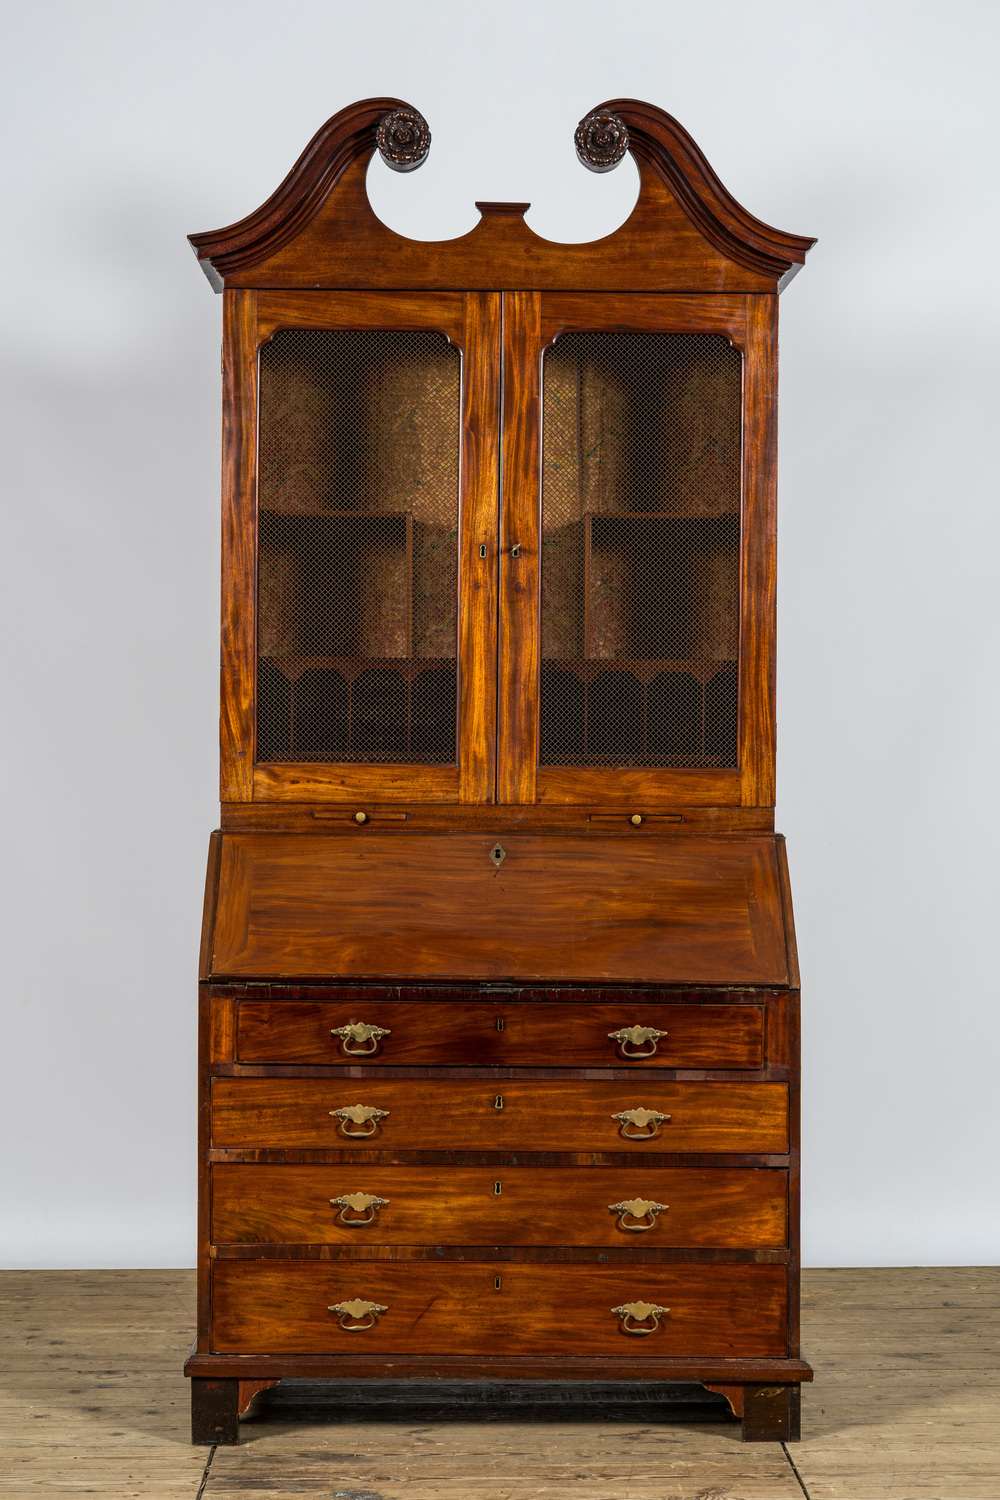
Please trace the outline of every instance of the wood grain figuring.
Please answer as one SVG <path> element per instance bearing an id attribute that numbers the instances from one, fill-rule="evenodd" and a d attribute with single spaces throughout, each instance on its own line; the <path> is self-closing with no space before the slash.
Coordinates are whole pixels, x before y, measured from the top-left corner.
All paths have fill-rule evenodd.
<path id="1" fill-rule="evenodd" d="M 362 1341 L 365 1352 L 463 1354 L 500 1346 L 510 1353 L 586 1354 L 595 1360 L 627 1354 L 638 1361 L 665 1355 L 718 1357 L 780 1355 L 784 1351 L 785 1269 L 779 1266 L 646 1266 L 631 1269 L 615 1265 L 539 1266 L 507 1263 L 436 1266 L 416 1264 L 321 1262 L 215 1261 L 213 1279 L 213 1348 L 220 1352 L 251 1351 L 262 1346 L 280 1352 L 354 1353 Z M 614 1307 L 638 1300 L 669 1307 L 654 1335 L 626 1336 Z M 344 1332 L 328 1307 L 358 1297 L 388 1307 L 365 1333 Z"/>
<path id="2" fill-rule="evenodd" d="M 536 779 L 537 797 L 542 804 L 591 804 L 601 792 L 604 807 L 645 805 L 657 809 L 684 806 L 739 806 L 742 793 L 740 772 L 733 770 L 635 768 L 626 766 L 591 768 L 545 766 L 537 768 Z"/>
<path id="3" fill-rule="evenodd" d="M 777 297 L 747 297 L 748 346 L 744 374 L 744 468 L 740 667 L 740 762 L 742 770 L 742 803 L 750 806 L 773 805 L 775 797 L 775 732 L 776 520 L 777 455 L 776 439 L 777 389 Z"/>
<path id="4" fill-rule="evenodd" d="M 694 226 L 667 185 L 646 164 L 640 164 L 640 194 L 628 221 L 610 236 L 590 243 L 561 244 L 543 240 L 518 216 L 485 214 L 469 233 L 451 241 L 413 242 L 389 229 L 373 213 L 365 187 L 370 153 L 351 164 L 309 227 L 259 266 L 225 275 L 225 286 L 444 289 L 479 286 L 493 291 L 548 290 L 689 291 L 716 292 L 773 291 L 780 276 L 742 267 L 714 248 Z"/>
<path id="5" fill-rule="evenodd" d="M 409 1150 L 590 1151 L 647 1155 L 688 1152 L 783 1153 L 789 1148 L 787 1086 L 780 1083 L 664 1082 L 650 1074 L 621 1082 L 490 1079 L 331 1078 L 327 1079 L 217 1078 L 212 1083 L 213 1113 L 212 1144 L 216 1147 L 328 1149 L 374 1148 L 397 1153 Z M 351 1140 L 331 1112 L 359 1104 L 387 1112 L 371 1135 Z M 637 1107 L 670 1115 L 652 1139 L 627 1139 L 614 1115 Z"/>
<path id="6" fill-rule="evenodd" d="M 799 989 L 800 977 L 787 855 L 786 841 L 783 835 L 778 835 L 776 839 L 776 851 L 778 859 L 779 875 L 786 941 L 787 963 L 790 986 Z"/>
<path id="7" fill-rule="evenodd" d="M 212 1067 L 229 1062 L 236 1053 L 237 1014 L 238 1004 L 235 997 L 212 997 L 210 1004 L 210 1025 L 208 1047 L 208 1060 Z M 207 994 L 203 997 L 208 1002 Z"/>
<path id="8" fill-rule="evenodd" d="M 504 380 L 502 446 L 503 474 L 500 537 L 499 699 L 498 703 L 497 802 L 533 804 L 538 753 L 538 624 L 540 480 L 539 297 L 533 293 L 506 293 L 503 300 L 503 360 Z"/>
<path id="9" fill-rule="evenodd" d="M 743 350 L 747 341 L 746 297 L 741 295 L 702 296 L 664 293 L 652 295 L 636 293 L 595 295 L 583 292 L 549 292 L 541 298 L 540 325 L 540 343 L 544 349 L 565 331 L 647 331 L 652 328 L 665 333 L 722 334 Z"/>
<path id="10" fill-rule="evenodd" d="M 201 937 L 199 956 L 199 980 L 206 980 L 210 973 L 215 914 L 217 909 L 218 897 L 218 885 L 221 861 L 222 845 L 222 834 L 217 829 L 210 837 L 203 902 Z"/>
<path id="11" fill-rule="evenodd" d="M 425 802 L 455 803 L 460 795 L 459 772 L 455 767 L 431 765 L 391 765 L 369 766 L 328 763 L 256 764 L 253 774 L 253 793 L 256 800 L 279 802 L 349 802 L 359 804 L 375 800 L 388 804 L 421 798 Z"/>
<path id="12" fill-rule="evenodd" d="M 253 793 L 255 640 L 256 516 L 255 512 L 256 468 L 256 292 L 246 291 L 225 294 L 223 308 L 222 583 L 222 603 L 220 677 L 220 800 L 231 802 L 250 802 Z"/>
<path id="13" fill-rule="evenodd" d="M 268 341 L 278 329 L 346 329 L 435 330 L 443 332 L 460 348 L 465 349 L 465 320 L 464 299 L 461 293 L 379 293 L 320 291 L 314 289 L 306 291 L 265 290 L 257 296 L 257 343 Z"/>
<path id="14" fill-rule="evenodd" d="M 405 813 L 405 820 L 396 816 L 377 831 L 409 834 L 415 831 L 454 832 L 487 831 L 500 836 L 509 831 L 571 833 L 599 837 L 622 832 L 622 826 L 613 827 L 609 817 L 596 818 L 594 812 L 607 812 L 607 803 L 595 809 L 587 805 L 518 806 L 435 804 L 406 802 L 387 809 L 384 805 L 363 800 L 360 806 L 377 812 Z M 361 835 L 370 834 L 373 824 L 357 825 L 354 819 L 359 803 L 338 800 L 334 803 L 223 804 L 220 822 L 224 832 L 289 832 L 321 835 L 328 832 L 327 815 L 335 815 Z M 678 836 L 737 833 L 773 833 L 774 810 L 719 806 L 694 807 L 685 804 L 668 812 L 683 821 L 671 823 L 671 832 Z M 632 838 L 647 838 L 665 831 L 654 819 L 645 817 L 639 828 L 629 824 L 627 831 Z M 620 802 L 613 816 L 629 818 L 633 811 L 647 812 L 646 806 Z M 734 796 L 739 797 L 738 774 L 733 774 Z"/>
<path id="15" fill-rule="evenodd" d="M 374 1041 L 378 1051 L 361 1061 L 394 1065 L 447 1064 L 502 1066 L 627 1067 L 642 1071 L 658 1068 L 760 1068 L 763 1063 L 763 1010 L 756 1006 L 666 1005 L 647 1000 L 585 1005 L 487 1001 L 409 1003 L 357 1000 L 344 1003 L 242 1001 L 236 1055 L 241 1062 L 344 1063 L 351 1061 L 344 1047 L 358 1044 L 332 1035 L 333 1028 L 358 1022 L 388 1028 L 390 1035 Z M 628 1058 L 609 1033 L 637 1024 L 666 1032 L 649 1058 Z"/>
<path id="16" fill-rule="evenodd" d="M 595 769 L 590 766 L 540 765 L 537 772 L 537 795 L 540 802 L 576 804 L 595 801 L 599 794 L 605 807 L 627 807 L 642 804 L 651 807 L 736 807 L 743 792 L 740 771 L 704 771 L 700 769 L 650 769 L 619 765 Z"/>
<path id="17" fill-rule="evenodd" d="M 213 965 L 213 976 L 360 975 L 607 980 L 675 983 L 784 984 L 786 958 L 773 838 L 607 839 L 597 863 L 580 840 L 508 835 L 504 863 L 495 869 L 488 852 L 494 841 L 487 835 L 415 835 L 404 840 L 372 831 L 365 844 L 334 834 L 319 842 L 288 835 L 224 835 Z"/>
<path id="18" fill-rule="evenodd" d="M 211 1092 L 208 1074 L 215 1038 L 213 1034 L 216 1030 L 216 1012 L 233 1008 L 215 1003 L 207 985 L 200 984 L 198 990 L 198 1047 L 200 1063 L 197 1090 L 197 1148 L 200 1163 L 205 1163 L 211 1147 Z M 199 1353 L 207 1353 L 211 1302 L 210 1248 L 211 1186 L 210 1174 L 203 1166 L 197 1176 L 197 1330 L 194 1348 Z"/>
<path id="19" fill-rule="evenodd" d="M 366 1245 L 535 1245 L 624 1246 L 637 1249 L 669 1246 L 780 1247 L 787 1242 L 786 1174 L 781 1170 L 633 1168 L 496 1168 L 285 1165 L 214 1165 L 212 1242 Z M 636 1198 L 665 1204 L 648 1229 L 624 1229 L 609 1205 Z M 330 1201 L 358 1191 L 388 1200 L 369 1224 L 353 1227 L 340 1220 L 362 1215 Z"/>
<path id="20" fill-rule="evenodd" d="M 498 529 L 500 494 L 500 349 L 502 301 L 499 295 L 471 292 L 464 297 L 465 353 L 463 390 L 462 519 L 462 548 L 460 558 L 460 629 L 459 736 L 460 797 L 464 803 L 484 804 L 494 802 L 496 785 L 498 550 Z"/>

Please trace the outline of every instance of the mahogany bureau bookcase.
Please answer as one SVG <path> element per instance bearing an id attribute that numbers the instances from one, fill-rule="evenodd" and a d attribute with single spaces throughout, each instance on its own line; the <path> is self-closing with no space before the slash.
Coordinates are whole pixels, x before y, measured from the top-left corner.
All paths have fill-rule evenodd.
<path id="1" fill-rule="evenodd" d="M 234 227 L 190 237 L 211 284 L 224 295 L 224 419 L 221 830 L 211 837 L 201 960 L 199 1333 L 189 1361 L 195 1442 L 233 1442 L 252 1395 L 288 1376 L 698 1381 L 727 1397 L 749 1440 L 796 1437 L 800 1383 L 812 1377 L 798 1346 L 798 981 L 784 843 L 774 832 L 775 415 L 778 294 L 814 242 L 764 226 L 730 197 L 687 133 L 661 109 L 626 99 L 601 104 L 576 131 L 581 162 L 603 172 L 632 152 L 642 187 L 629 220 L 597 243 L 550 244 L 525 226 L 523 203 L 480 203 L 477 227 L 451 242 L 409 242 L 379 222 L 368 202 L 365 173 L 376 150 L 397 170 L 418 167 L 430 146 L 426 121 L 402 101 L 376 98 L 340 111 L 320 130 L 271 200 Z"/>

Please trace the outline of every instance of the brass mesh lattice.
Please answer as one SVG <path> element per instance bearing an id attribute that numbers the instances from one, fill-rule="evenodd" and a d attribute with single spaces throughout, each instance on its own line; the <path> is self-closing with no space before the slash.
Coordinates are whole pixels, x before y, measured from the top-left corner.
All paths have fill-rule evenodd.
<path id="1" fill-rule="evenodd" d="M 544 765 L 737 766 L 742 358 L 722 336 L 618 333 L 564 334 L 545 353 L 543 371 L 543 431 L 540 764 Z"/>
<path id="2" fill-rule="evenodd" d="M 257 743 L 258 761 L 338 761 L 360 763 L 450 763 L 456 759 L 460 355 L 442 334 L 432 332 L 292 330 L 277 333 L 260 355 Z"/>

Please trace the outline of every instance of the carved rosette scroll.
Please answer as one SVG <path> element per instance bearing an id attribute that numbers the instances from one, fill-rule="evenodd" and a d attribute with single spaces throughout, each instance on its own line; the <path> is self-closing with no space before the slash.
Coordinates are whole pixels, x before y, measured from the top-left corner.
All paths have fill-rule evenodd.
<path id="1" fill-rule="evenodd" d="M 628 130 L 622 120 L 613 114 L 597 112 L 590 115 L 580 122 L 575 133 L 575 142 L 578 158 L 589 170 L 599 173 L 611 171 L 622 161 L 629 146 Z"/>
<path id="2" fill-rule="evenodd" d="M 416 110 L 400 109 L 386 115 L 378 125 L 376 139 L 379 152 L 385 164 L 395 171 L 406 172 L 414 170 L 420 166 L 426 158 L 430 148 L 431 136 L 426 120 Z"/>

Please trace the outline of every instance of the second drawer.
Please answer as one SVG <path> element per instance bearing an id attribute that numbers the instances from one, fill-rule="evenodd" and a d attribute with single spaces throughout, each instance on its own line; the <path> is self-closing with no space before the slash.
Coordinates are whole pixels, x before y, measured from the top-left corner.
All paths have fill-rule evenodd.
<path id="1" fill-rule="evenodd" d="M 212 1241 L 218 1243 L 386 1244 L 595 1246 L 628 1245 L 737 1248 L 782 1247 L 787 1243 L 787 1173 L 781 1169 L 671 1168 L 504 1168 L 217 1164 L 213 1169 Z"/>
<path id="2" fill-rule="evenodd" d="M 784 1083 L 664 1082 L 648 1076 L 620 1081 L 427 1080 L 390 1078 L 334 1079 L 218 1078 L 213 1081 L 212 1145 L 225 1148 L 284 1149 L 478 1150 L 553 1152 L 720 1153 L 784 1153 L 788 1148 L 788 1089 Z"/>

